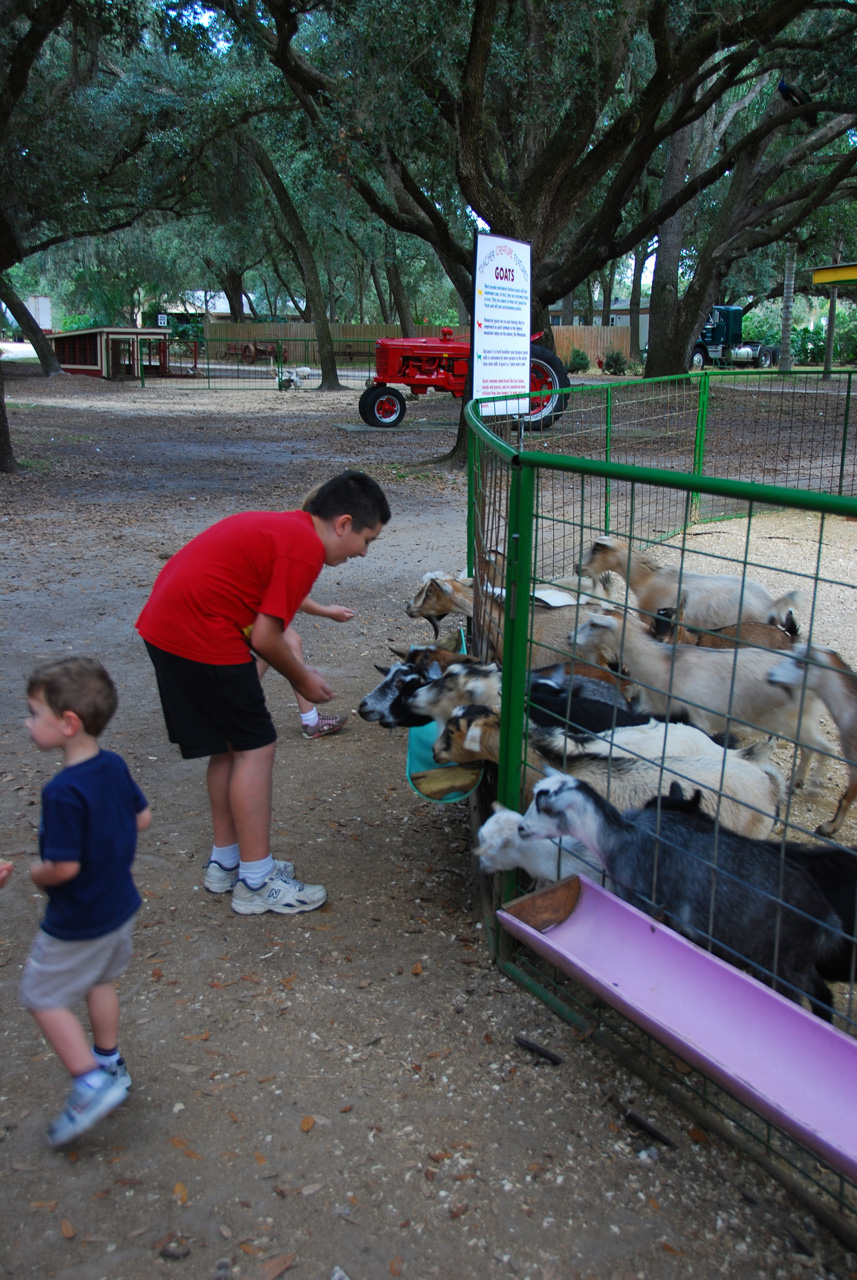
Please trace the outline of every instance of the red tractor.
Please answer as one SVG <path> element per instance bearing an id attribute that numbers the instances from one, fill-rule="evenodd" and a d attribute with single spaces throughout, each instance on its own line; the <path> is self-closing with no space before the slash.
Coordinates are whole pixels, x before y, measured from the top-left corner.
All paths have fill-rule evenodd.
<path id="1" fill-rule="evenodd" d="M 371 383 L 360 397 L 359 412 L 363 421 L 372 426 L 391 427 L 400 424 L 406 413 L 406 398 L 393 384 L 405 385 L 415 395 L 424 395 L 429 388 L 450 392 L 455 398 L 461 398 L 466 390 L 470 352 L 470 340 L 468 334 L 453 339 L 453 329 L 443 328 L 440 337 L 391 339 L 381 338 L 376 341 L 376 371 Z M 531 351 L 530 391 L 538 394 L 531 399 L 528 419 L 532 429 L 541 430 L 562 414 L 564 407 L 563 391 L 570 386 L 567 371 L 556 355 L 534 342 Z"/>

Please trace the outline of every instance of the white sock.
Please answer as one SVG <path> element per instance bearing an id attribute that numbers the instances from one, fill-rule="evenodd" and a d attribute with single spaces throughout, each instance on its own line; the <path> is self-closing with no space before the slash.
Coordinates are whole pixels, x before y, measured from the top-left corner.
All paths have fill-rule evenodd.
<path id="1" fill-rule="evenodd" d="M 101 1051 L 93 1045 L 93 1055 L 99 1067 L 106 1068 L 115 1067 L 118 1063 L 120 1059 L 118 1047 L 112 1051 Z"/>
<path id="2" fill-rule="evenodd" d="M 266 858 L 259 861 L 249 862 L 240 861 L 238 865 L 239 869 L 239 879 L 245 883 L 252 889 L 258 889 L 264 882 L 274 869 L 274 861 L 270 853 Z"/>
<path id="3" fill-rule="evenodd" d="M 311 711 L 306 713 L 301 713 L 301 722 L 304 727 L 313 727 L 317 724 L 319 717 L 319 713 L 317 707 L 313 707 Z"/>
<path id="4" fill-rule="evenodd" d="M 211 859 L 225 869 L 230 870 L 237 868 L 239 864 L 240 855 L 239 850 L 239 845 L 236 843 L 229 846 L 221 847 L 214 845 L 212 846 Z"/>

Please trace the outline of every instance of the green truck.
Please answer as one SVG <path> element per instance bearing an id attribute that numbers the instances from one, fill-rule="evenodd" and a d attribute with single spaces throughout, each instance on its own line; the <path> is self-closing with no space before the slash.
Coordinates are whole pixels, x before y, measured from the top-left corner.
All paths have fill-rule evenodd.
<path id="1" fill-rule="evenodd" d="M 718 304 L 712 308 L 707 321 L 694 344 L 691 357 L 691 370 L 699 370 L 712 365 L 751 365 L 757 368 L 770 369 L 779 363 L 780 346 L 744 340 L 742 336 L 742 322 L 743 314 L 741 306 L 722 305 Z"/>

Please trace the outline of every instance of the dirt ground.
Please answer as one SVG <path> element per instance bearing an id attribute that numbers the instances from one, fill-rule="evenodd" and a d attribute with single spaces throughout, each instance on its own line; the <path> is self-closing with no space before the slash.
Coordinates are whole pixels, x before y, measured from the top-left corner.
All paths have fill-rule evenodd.
<path id="1" fill-rule="evenodd" d="M 358 422 L 355 393 L 174 393 L 68 378 L 47 381 L 8 369 L 7 394 L 19 475 L 0 478 L 0 537 L 4 566 L 0 620 L 0 848 L 17 866 L 0 899 L 0 984 L 4 1010 L 0 1096 L 0 1277 L 149 1280 L 154 1276 L 272 1280 L 288 1271 L 311 1280 L 452 1277 L 584 1280 L 853 1277 L 857 1260 L 757 1167 L 705 1132 L 491 967 L 472 870 L 466 805 L 429 805 L 405 781 L 405 735 L 362 722 L 354 712 L 395 645 L 428 640 L 430 628 L 404 614 L 403 605 L 425 570 L 465 566 L 465 477 L 416 463 L 452 445 L 458 407 L 438 399 L 413 407 L 402 431 L 370 433 Z M 274 852 L 329 889 L 328 905 L 311 915 L 240 917 L 201 885 L 209 844 L 201 762 L 182 762 L 166 740 L 149 663 L 132 624 L 164 559 L 199 530 L 236 509 L 295 507 L 310 487 L 345 465 L 362 466 L 385 484 L 394 516 L 366 559 L 323 573 L 314 595 L 357 610 L 349 625 L 300 618 L 308 659 L 323 669 L 338 695 L 330 708 L 352 716 L 341 736 L 303 741 L 290 687 L 269 674 L 268 695 L 281 736 L 275 778 Z M 117 678 L 122 703 L 104 743 L 124 755 L 151 803 L 155 821 L 141 838 L 135 873 L 143 898 L 132 965 L 122 982 L 122 1047 L 134 1082 L 129 1101 L 68 1151 L 51 1152 L 44 1135 L 68 1088 L 64 1072 L 16 1001 L 20 972 L 43 907 L 25 872 L 36 845 L 40 790 L 57 762 L 35 750 L 23 728 L 25 675 L 38 659 L 70 652 L 95 653 Z M 612 1093 L 672 1137 L 671 1150 L 623 1123 L 604 1099 Z M 557 1066 L 517 1046 L 520 1033 L 563 1057 Z"/>

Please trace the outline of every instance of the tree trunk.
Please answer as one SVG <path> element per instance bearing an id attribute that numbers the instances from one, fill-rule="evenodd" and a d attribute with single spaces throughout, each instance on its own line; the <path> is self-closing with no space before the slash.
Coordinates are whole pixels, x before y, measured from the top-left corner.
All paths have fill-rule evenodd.
<path id="1" fill-rule="evenodd" d="M 606 271 L 598 272 L 602 287 L 602 310 L 601 321 L 602 327 L 607 328 L 611 327 L 612 309 L 612 297 L 617 265 L 615 259 Z"/>
<path id="2" fill-rule="evenodd" d="M 253 134 L 247 132 L 242 136 L 263 179 L 268 186 L 287 225 L 302 276 L 308 305 L 314 317 L 321 374 L 320 390 L 327 391 L 349 389 L 339 382 L 334 346 L 325 308 L 323 291 L 317 266 L 310 242 L 299 214 L 284 183 L 267 151 Z"/>
<path id="3" fill-rule="evenodd" d="M 410 305 L 398 265 L 395 260 L 388 260 L 386 264 L 386 273 L 394 306 L 396 310 L 401 331 L 403 337 L 414 337 L 416 332 L 412 316 Z"/>
<path id="4" fill-rule="evenodd" d="M 786 255 L 784 271 L 782 318 L 781 327 L 781 348 L 779 366 L 780 372 L 792 372 L 791 342 L 794 302 L 794 293 L 796 262 L 796 245 L 790 241 L 786 247 Z"/>
<path id="5" fill-rule="evenodd" d="M 64 373 L 53 347 L 32 315 L 11 284 L 7 277 L 0 275 L 0 300 L 19 325 L 24 335 L 32 345 L 39 359 L 44 374 L 49 377 Z"/>
<path id="6" fill-rule="evenodd" d="M 561 323 L 564 326 L 572 326 L 574 322 L 575 308 L 575 293 L 571 293 L 562 298 Z"/>
<path id="7" fill-rule="evenodd" d="M 236 268 L 226 267 L 217 276 L 229 304 L 230 310 L 230 321 L 238 323 L 245 319 L 243 303 L 243 273 Z"/>
<path id="8" fill-rule="evenodd" d="M 18 469 L 12 446 L 5 400 L 5 384 L 2 369 L 2 363 L 0 363 L 0 473 L 7 474 L 15 474 Z"/>
<path id="9" fill-rule="evenodd" d="M 259 321 L 259 315 L 251 297 L 244 289 L 242 292 L 242 299 L 246 299 L 246 301 L 248 306 L 253 320 L 257 322 Z"/>
<path id="10" fill-rule="evenodd" d="M 371 276 L 377 295 L 381 312 L 383 323 L 387 325 L 392 324 L 386 292 L 377 261 L 373 257 L 370 261 L 370 270 Z"/>
<path id="11" fill-rule="evenodd" d="M 669 376 L 676 373 L 676 343 L 679 320 L 678 274 L 683 236 L 683 211 L 680 210 L 658 228 L 658 244 L 650 302 L 650 325 L 645 377 Z M 672 136 L 669 144 L 661 195 L 662 201 L 669 199 L 680 191 L 685 182 L 690 151 L 691 134 L 688 126 Z"/>

